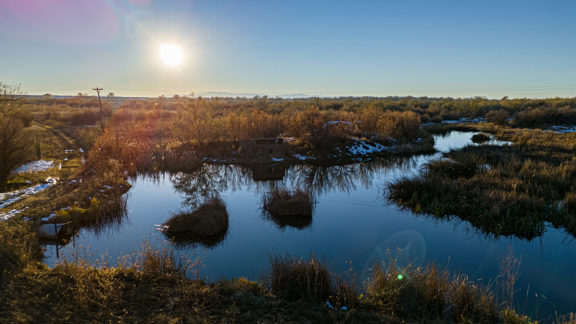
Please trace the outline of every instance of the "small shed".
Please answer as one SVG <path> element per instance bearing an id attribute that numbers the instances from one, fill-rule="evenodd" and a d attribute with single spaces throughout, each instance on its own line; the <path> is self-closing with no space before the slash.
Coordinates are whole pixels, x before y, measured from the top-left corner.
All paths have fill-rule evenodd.
<path id="1" fill-rule="evenodd" d="M 252 138 L 241 141 L 241 146 L 244 151 L 255 153 L 276 154 L 285 152 L 285 147 L 286 145 L 284 139 L 280 137 L 276 137 L 272 138 Z"/>

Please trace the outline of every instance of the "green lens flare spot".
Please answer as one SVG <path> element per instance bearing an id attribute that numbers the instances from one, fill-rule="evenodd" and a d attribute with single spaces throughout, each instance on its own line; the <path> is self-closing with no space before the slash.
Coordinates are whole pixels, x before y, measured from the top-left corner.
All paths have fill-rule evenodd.
<path id="1" fill-rule="evenodd" d="M 403 275 L 402 274 L 398 274 L 397 277 L 398 280 L 402 280 L 403 279 Z"/>

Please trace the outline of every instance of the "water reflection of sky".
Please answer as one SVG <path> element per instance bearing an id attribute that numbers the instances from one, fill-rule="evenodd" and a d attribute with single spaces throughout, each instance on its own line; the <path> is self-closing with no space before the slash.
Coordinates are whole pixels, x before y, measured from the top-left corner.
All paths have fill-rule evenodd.
<path id="1" fill-rule="evenodd" d="M 232 166 L 206 166 L 201 183 L 184 175 L 162 176 L 156 179 L 140 177 L 135 180 L 128 199 L 128 221 L 114 231 L 97 234 L 84 229 L 76 240 L 76 247 L 89 245 L 93 255 L 107 254 L 112 258 L 124 255 L 137 248 L 143 237 L 150 236 L 154 240 L 166 240 L 161 233 L 154 231 L 154 225 L 163 223 L 173 213 L 190 207 L 190 203 L 200 200 L 206 192 L 214 191 L 225 201 L 230 217 L 228 235 L 219 245 L 206 251 L 201 273 L 209 280 L 242 276 L 258 279 L 268 266 L 268 255 L 274 253 L 307 256 L 315 252 L 336 269 L 345 269 L 348 260 L 362 276 L 376 261 L 388 259 L 386 249 L 404 248 L 398 258 L 400 265 L 435 263 L 456 273 L 468 274 L 470 279 L 488 282 L 498 277 L 500 261 L 507 256 L 509 246 L 521 261 L 517 298 L 518 310 L 538 318 L 551 315 L 556 308 L 560 314 L 574 310 L 576 285 L 576 244 L 564 231 L 551 228 L 540 238 L 530 242 L 511 238 L 492 239 L 476 233 L 473 228 L 459 221 L 439 221 L 424 215 L 416 215 L 389 204 L 384 200 L 385 184 L 401 176 L 414 175 L 427 160 L 441 156 L 436 155 L 408 158 L 391 158 L 366 163 L 326 168 L 307 166 L 291 166 L 284 171 L 283 181 L 253 182 L 254 169 Z M 315 194 L 317 202 L 311 225 L 302 229 L 287 226 L 281 227 L 262 216 L 260 206 L 262 195 L 273 187 L 298 187 L 310 188 Z M 471 133 L 454 132 L 447 136 L 437 138 L 437 146 L 440 152 L 470 144 Z M 47 251 L 46 263 L 55 264 L 53 248 Z M 61 250 L 66 254 L 72 254 L 75 248 L 70 245 Z M 195 247 L 177 247 L 183 253 Z"/>

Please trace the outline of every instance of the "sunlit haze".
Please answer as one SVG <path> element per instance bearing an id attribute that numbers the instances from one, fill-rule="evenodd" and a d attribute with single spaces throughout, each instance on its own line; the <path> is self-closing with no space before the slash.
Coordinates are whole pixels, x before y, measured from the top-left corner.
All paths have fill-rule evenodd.
<path id="1" fill-rule="evenodd" d="M 168 66 L 173 67 L 179 66 L 183 62 L 184 58 L 184 53 L 181 47 L 177 45 L 164 43 L 159 46 L 159 55 L 161 60 L 164 64 Z"/>
<path id="2" fill-rule="evenodd" d="M 538 97 L 573 96 L 576 92 L 576 41 L 575 0 L 546 1 L 465 1 L 453 0 L 431 1 L 198 1 L 121 0 L 91 1 L 0 0 L 0 81 L 10 84 L 20 84 L 23 91 L 32 94 L 76 94 L 100 86 L 119 95 L 132 96 L 150 96 L 214 92 L 236 94 L 294 95 L 298 94 L 323 96 L 362 95 L 384 96 L 395 95 L 473 97 Z"/>

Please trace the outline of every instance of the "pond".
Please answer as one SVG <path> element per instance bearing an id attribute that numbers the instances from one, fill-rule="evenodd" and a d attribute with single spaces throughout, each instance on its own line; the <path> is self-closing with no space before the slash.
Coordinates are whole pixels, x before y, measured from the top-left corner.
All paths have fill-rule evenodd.
<path id="1" fill-rule="evenodd" d="M 81 230 L 72 243 L 64 247 L 46 246 L 45 263 L 51 266 L 58 262 L 62 255 L 72 256 L 83 251 L 88 258 L 96 258 L 105 254 L 112 260 L 136 250 L 144 238 L 157 242 L 167 241 L 166 236 L 154 228 L 179 211 L 188 210 L 209 197 L 218 196 L 225 202 L 229 215 L 229 228 L 222 240 L 207 247 L 201 244 L 172 244 L 177 252 L 203 251 L 203 263 L 200 275 L 209 281 L 242 276 L 257 280 L 268 269 L 270 254 L 288 254 L 306 257 L 314 253 L 338 271 L 347 269 L 350 262 L 361 278 L 366 277 L 370 269 L 376 262 L 389 260 L 387 249 L 393 250 L 399 266 L 416 266 L 434 262 L 442 269 L 468 275 L 470 279 L 489 284 L 498 278 L 502 261 L 511 253 L 521 261 L 515 300 L 517 311 L 530 315 L 534 319 L 549 321 L 555 318 L 555 312 L 561 314 L 576 310 L 576 244 L 573 237 L 562 230 L 549 227 L 543 236 L 531 241 L 508 237 L 495 239 L 481 234 L 467 223 L 455 220 L 441 221 L 426 215 L 417 215 L 387 202 L 385 198 L 387 184 L 400 177 L 417 174 L 423 164 L 432 159 L 441 158 L 441 153 L 408 157 L 380 158 L 348 165 L 325 167 L 305 165 L 277 165 L 255 168 L 227 165 L 206 165 L 194 174 L 162 174 L 155 177 L 140 176 L 133 180 L 131 189 L 126 195 L 128 213 L 123 219 L 104 228 Z M 292 189 L 297 187 L 306 188 L 314 193 L 316 204 L 312 219 L 306 222 L 284 222 L 262 215 L 261 204 L 263 195 L 275 187 Z M 453 132 L 445 136 L 436 136 L 436 149 L 442 153 L 471 144 L 473 133 Z M 491 144 L 507 145 L 492 140 Z"/>

